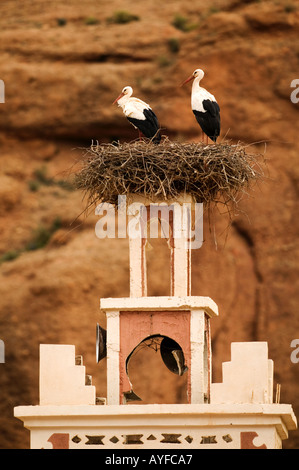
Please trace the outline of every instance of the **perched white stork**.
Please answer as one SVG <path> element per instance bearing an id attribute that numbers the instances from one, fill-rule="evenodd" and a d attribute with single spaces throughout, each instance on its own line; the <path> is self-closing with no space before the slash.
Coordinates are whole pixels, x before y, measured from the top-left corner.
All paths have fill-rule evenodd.
<path id="1" fill-rule="evenodd" d="M 220 133 L 220 108 L 214 96 L 204 88 L 199 85 L 204 76 L 204 72 L 200 69 L 196 69 L 191 76 L 184 81 L 181 86 L 187 83 L 193 79 L 191 99 L 191 107 L 197 121 L 203 132 L 202 141 L 204 141 L 204 134 L 206 137 L 207 144 L 208 142 L 208 137 L 215 143 Z"/>
<path id="2" fill-rule="evenodd" d="M 133 90 L 131 86 L 125 86 L 120 94 L 113 103 L 113 104 L 117 103 L 122 108 L 123 112 L 129 121 L 139 132 L 140 139 L 142 135 L 150 139 L 157 144 L 161 141 L 160 126 L 157 117 L 149 105 L 143 101 L 137 98 L 133 97 L 132 98 Z"/>

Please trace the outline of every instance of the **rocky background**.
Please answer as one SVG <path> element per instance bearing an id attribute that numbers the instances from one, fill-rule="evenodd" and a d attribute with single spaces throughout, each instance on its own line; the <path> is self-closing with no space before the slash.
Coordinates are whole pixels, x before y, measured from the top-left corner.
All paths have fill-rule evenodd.
<path id="1" fill-rule="evenodd" d="M 264 153 L 267 164 L 267 178 L 241 198 L 238 212 L 231 223 L 220 206 L 205 223 L 205 240 L 202 248 L 193 253 L 192 294 L 210 296 L 219 306 L 219 318 L 212 319 L 213 359 L 213 382 L 221 382 L 221 363 L 230 359 L 230 343 L 236 341 L 268 341 L 270 358 L 274 360 L 275 384 L 281 384 L 281 403 L 291 403 L 299 416 L 299 365 L 291 362 L 291 341 L 299 336 L 299 246 L 297 240 L 299 229 L 298 209 L 299 177 L 298 104 L 290 102 L 291 82 L 298 77 L 299 47 L 298 39 L 299 7 L 295 0 L 257 1 L 222 0 L 187 2 L 180 0 L 139 2 L 114 0 L 58 1 L 24 0 L 21 6 L 13 0 L 0 3 L 0 77 L 5 83 L 5 103 L 0 105 L 0 220 L 0 337 L 5 343 L 5 363 L 0 365 L 0 447 L 4 449 L 29 448 L 29 433 L 13 415 L 13 406 L 38 404 L 39 344 L 44 343 L 74 344 L 97 388 L 97 397 L 106 395 L 106 362 L 95 363 L 95 328 L 97 321 L 105 328 L 105 319 L 99 310 L 99 298 L 129 296 L 128 246 L 126 240 L 99 240 L 95 234 L 96 215 L 85 212 L 86 202 L 70 182 L 84 150 L 94 140 L 107 143 L 113 139 L 132 140 L 138 136 L 117 107 L 111 104 L 125 85 L 132 85 L 135 95 L 150 103 L 158 116 L 165 135 L 172 139 L 199 141 L 200 132 L 190 108 L 191 85 L 180 89 L 179 84 L 199 66 L 206 72 L 203 85 L 215 94 L 221 107 L 223 139 L 250 144 L 249 150 Z M 135 391 L 147 402 L 185 402 L 185 383 L 162 367 L 156 357 L 149 359 L 141 354 L 131 364 Z M 168 253 L 160 243 L 148 252 L 150 295 L 168 295 Z M 292 431 L 283 448 L 299 448 L 299 432 Z"/>

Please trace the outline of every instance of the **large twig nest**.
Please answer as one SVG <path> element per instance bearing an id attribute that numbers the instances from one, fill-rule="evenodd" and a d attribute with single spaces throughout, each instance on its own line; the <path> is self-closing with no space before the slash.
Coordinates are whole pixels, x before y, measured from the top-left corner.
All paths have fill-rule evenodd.
<path id="1" fill-rule="evenodd" d="M 183 193 L 187 193 L 192 196 L 195 202 L 202 202 L 207 206 L 220 202 L 226 205 L 237 202 L 241 193 L 247 192 L 251 184 L 264 176 L 260 162 L 260 155 L 246 152 L 249 147 L 241 144 L 231 145 L 227 143 L 205 145 L 200 143 L 185 143 L 173 142 L 166 138 L 158 145 L 145 141 L 134 141 L 129 143 L 93 144 L 85 151 L 82 160 L 82 167 L 75 177 L 75 186 L 83 191 L 88 200 L 88 207 L 96 203 L 105 202 L 117 205 L 119 195 L 135 194 L 144 196 L 151 200 L 162 199 L 166 201 L 177 197 Z"/>

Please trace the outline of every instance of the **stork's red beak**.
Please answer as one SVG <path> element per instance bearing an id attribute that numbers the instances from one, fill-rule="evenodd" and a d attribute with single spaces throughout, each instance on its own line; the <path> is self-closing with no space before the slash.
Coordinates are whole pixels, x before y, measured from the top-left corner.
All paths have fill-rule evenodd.
<path id="1" fill-rule="evenodd" d="M 118 100 L 124 96 L 124 93 L 122 93 L 114 100 L 113 104 L 115 104 Z"/>
<path id="2" fill-rule="evenodd" d="M 194 77 L 192 74 L 191 76 L 186 79 L 186 80 L 182 82 L 180 86 L 182 87 L 184 85 L 193 79 Z"/>

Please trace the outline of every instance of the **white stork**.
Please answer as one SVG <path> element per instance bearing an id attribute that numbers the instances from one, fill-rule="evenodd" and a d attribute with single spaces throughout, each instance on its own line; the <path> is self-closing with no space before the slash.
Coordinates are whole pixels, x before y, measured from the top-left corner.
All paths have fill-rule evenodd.
<path id="1" fill-rule="evenodd" d="M 143 101 L 137 98 L 133 97 L 132 98 L 133 90 L 131 86 L 125 86 L 120 94 L 113 103 L 113 104 L 117 103 L 122 108 L 123 112 L 129 121 L 139 132 L 140 139 L 142 135 L 150 139 L 157 144 L 161 141 L 160 126 L 157 117 L 149 105 Z"/>
<path id="2" fill-rule="evenodd" d="M 191 107 L 198 123 L 203 131 L 202 140 L 204 142 L 204 134 L 206 137 L 206 143 L 208 143 L 208 137 L 215 142 L 215 144 L 220 132 L 220 108 L 214 96 L 204 88 L 199 85 L 204 76 L 204 72 L 200 69 L 196 69 L 191 76 L 184 81 L 181 86 L 194 79 L 192 86 L 191 103 Z"/>

